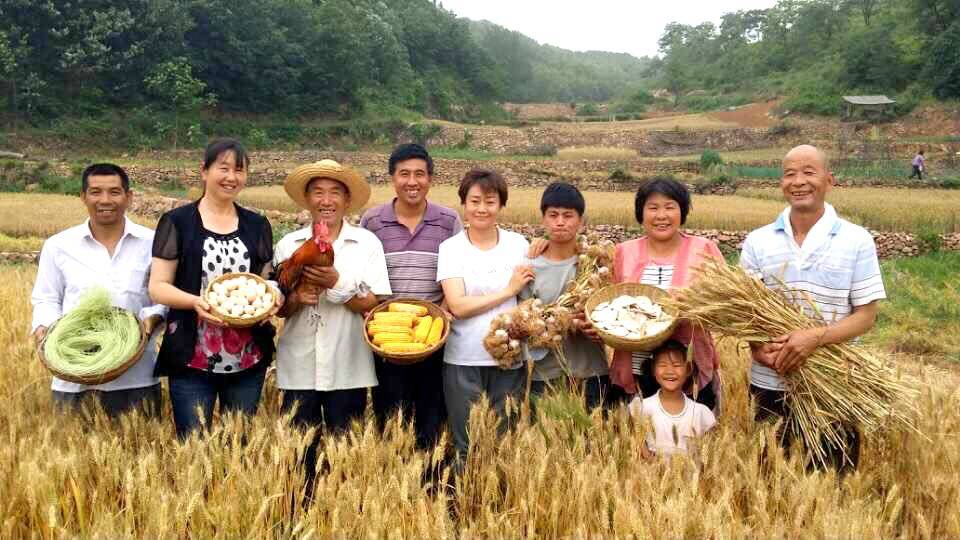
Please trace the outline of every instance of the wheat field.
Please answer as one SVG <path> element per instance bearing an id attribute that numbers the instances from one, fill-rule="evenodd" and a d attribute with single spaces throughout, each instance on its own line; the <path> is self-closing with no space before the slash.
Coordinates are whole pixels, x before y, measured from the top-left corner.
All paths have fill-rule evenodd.
<path id="1" fill-rule="evenodd" d="M 773 446 L 772 429 L 754 426 L 746 391 L 746 363 L 731 344 L 724 345 L 725 402 L 719 425 L 699 446 L 700 467 L 688 460 L 649 463 L 641 461 L 638 444 L 645 431 L 620 410 L 606 418 L 584 412 L 565 391 L 541 401 L 535 424 L 528 415 L 513 432 L 498 438 L 491 413 L 475 408 L 471 431 L 474 442 L 462 482 L 454 483 L 446 470 L 424 484 L 425 472 L 440 465 L 443 447 L 428 453 L 415 451 L 412 431 L 393 422 L 382 437 L 369 421 L 356 424 L 348 435 L 322 439 L 321 458 L 324 463 L 312 504 L 303 502 L 302 471 L 297 465 L 306 435 L 290 428 L 279 414 L 278 391 L 268 382 L 260 415 L 251 420 L 221 418 L 208 436 L 177 443 L 168 411 L 159 421 L 132 415 L 112 424 L 95 411 L 90 420 L 55 415 L 49 399 L 49 377 L 36 359 L 27 334 L 33 267 L 0 266 L 0 355 L 0 393 L 6 406 L 0 410 L 0 536 L 7 538 L 241 538 L 483 537 L 792 538 L 960 538 L 960 392 L 956 373 L 925 365 L 916 358 L 902 358 L 902 366 L 925 382 L 917 428 L 922 435 L 879 432 L 868 437 L 859 472 L 839 481 L 832 473 L 808 473 L 796 459 L 786 461 L 777 450 L 761 464 L 762 448 Z"/>

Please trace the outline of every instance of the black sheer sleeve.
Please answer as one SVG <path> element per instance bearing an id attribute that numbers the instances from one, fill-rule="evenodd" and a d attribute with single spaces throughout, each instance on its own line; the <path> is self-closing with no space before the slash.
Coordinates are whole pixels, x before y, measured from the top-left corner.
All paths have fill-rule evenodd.
<path id="1" fill-rule="evenodd" d="M 274 255 L 273 234 L 271 224 L 267 218 L 263 217 L 256 245 L 257 254 L 258 258 L 266 264 L 272 263 Z"/>
<path id="2" fill-rule="evenodd" d="M 168 212 L 161 217 L 156 229 L 152 249 L 152 256 L 158 258 L 168 260 L 178 260 L 180 255 L 180 248 L 177 229 L 175 223 Z"/>

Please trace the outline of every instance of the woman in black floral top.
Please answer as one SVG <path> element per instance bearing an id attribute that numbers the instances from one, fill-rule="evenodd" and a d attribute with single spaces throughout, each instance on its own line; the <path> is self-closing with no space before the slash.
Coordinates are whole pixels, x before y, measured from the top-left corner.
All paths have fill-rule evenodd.
<path id="1" fill-rule="evenodd" d="M 209 426 L 217 399 L 223 412 L 232 411 L 254 414 L 257 410 L 266 369 L 274 356 L 274 329 L 270 323 L 242 329 L 228 328 L 213 314 L 201 294 L 209 282 L 226 273 L 251 272 L 266 277 L 272 270 L 273 247 L 271 226 L 265 218 L 236 204 L 235 199 L 246 182 L 249 159 L 242 145 L 237 140 L 223 139 L 212 143 L 207 147 L 201 170 L 204 194 L 197 202 L 173 210 L 160 217 L 154 241 L 149 293 L 156 302 L 171 306 L 166 332 L 157 361 L 157 374 L 168 376 L 170 395 L 178 437 L 186 437 L 202 424 L 196 408 L 202 409 L 203 421 Z"/>

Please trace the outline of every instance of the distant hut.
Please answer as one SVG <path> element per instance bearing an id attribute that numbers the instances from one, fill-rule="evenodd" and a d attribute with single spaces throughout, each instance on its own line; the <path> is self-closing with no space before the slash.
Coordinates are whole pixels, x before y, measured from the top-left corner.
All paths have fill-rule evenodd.
<path id="1" fill-rule="evenodd" d="M 897 102 L 884 95 L 869 95 L 867 96 L 843 96 L 843 100 L 841 116 L 842 121 L 847 122 L 860 120 L 873 121 L 878 121 L 891 117 L 892 106 Z"/>

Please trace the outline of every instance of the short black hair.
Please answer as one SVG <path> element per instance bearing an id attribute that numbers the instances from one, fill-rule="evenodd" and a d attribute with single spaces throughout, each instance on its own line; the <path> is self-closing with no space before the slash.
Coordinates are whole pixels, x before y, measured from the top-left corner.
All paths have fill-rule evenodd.
<path id="1" fill-rule="evenodd" d="M 249 156 L 244 147 L 238 140 L 231 138 L 219 138 L 209 143 L 205 150 L 204 160 L 202 168 L 205 170 L 209 169 L 222 155 L 228 152 L 234 152 L 237 167 L 244 170 L 248 169 L 250 161 Z"/>
<path id="2" fill-rule="evenodd" d="M 89 166 L 83 171 L 81 185 L 82 192 L 86 192 L 89 186 L 89 176 L 120 176 L 122 186 L 125 192 L 129 192 L 130 188 L 129 178 L 127 172 L 120 166 L 110 163 L 97 163 Z"/>
<path id="3" fill-rule="evenodd" d="M 458 191 L 461 204 L 465 204 L 468 192 L 475 185 L 479 186 L 484 193 L 489 193 L 494 192 L 498 194 L 501 207 L 505 207 L 507 202 L 508 190 L 506 182 L 500 174 L 493 170 L 487 169 L 476 168 L 468 171 L 462 179 Z"/>
<path id="4" fill-rule="evenodd" d="M 687 359 L 688 348 L 681 342 L 675 339 L 669 339 L 656 348 L 652 353 L 652 357 L 647 364 L 647 372 L 652 379 L 657 358 L 661 353 L 674 351 L 679 352 L 684 359 Z M 698 374 L 698 369 L 695 361 L 690 361 L 690 368 L 687 379 L 682 386 L 685 393 L 692 393 Z"/>
<path id="5" fill-rule="evenodd" d="M 565 182 L 558 181 L 550 184 L 546 187 L 542 195 L 540 207 L 542 214 L 545 214 L 548 208 L 562 208 L 575 210 L 581 218 L 585 211 L 585 201 L 583 195 L 576 186 Z"/>
<path id="6" fill-rule="evenodd" d="M 685 224 L 691 207 L 691 200 L 689 192 L 685 185 L 670 177 L 662 176 L 658 176 L 652 178 L 641 185 L 638 189 L 635 200 L 635 218 L 639 224 L 643 224 L 643 209 L 648 198 L 656 192 L 668 198 L 673 200 L 680 206 L 681 216 L 681 224 Z"/>
<path id="7" fill-rule="evenodd" d="M 388 173 L 392 176 L 395 172 L 397 163 L 413 159 L 421 159 L 425 161 L 427 165 L 427 173 L 432 176 L 434 172 L 434 166 L 433 161 L 425 147 L 419 144 L 413 143 L 409 143 L 400 145 L 394 149 L 389 158 L 388 165 Z"/>

